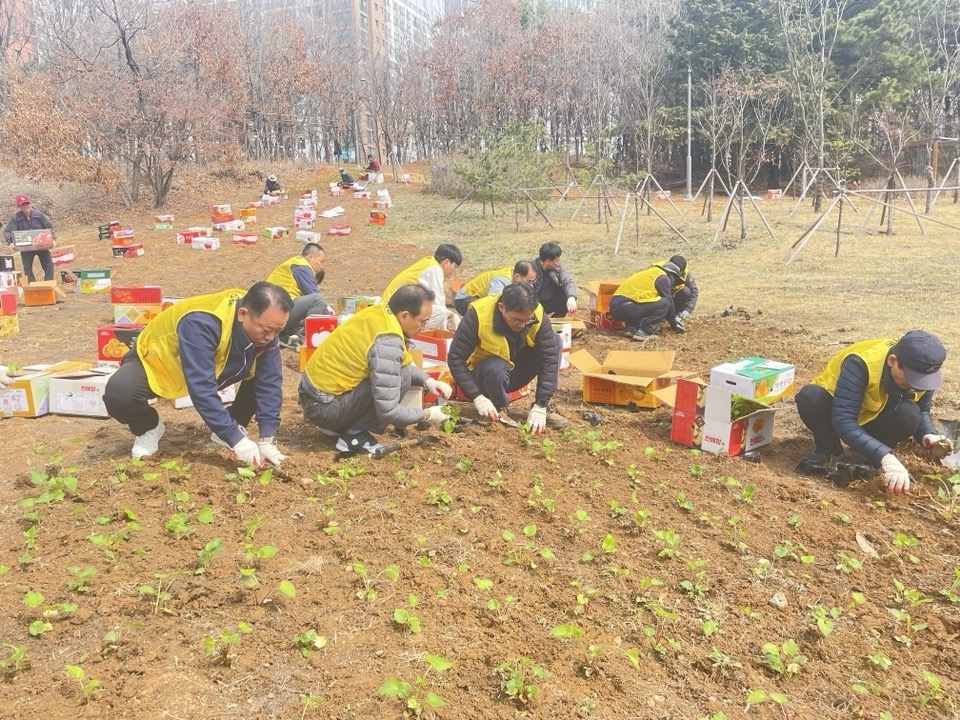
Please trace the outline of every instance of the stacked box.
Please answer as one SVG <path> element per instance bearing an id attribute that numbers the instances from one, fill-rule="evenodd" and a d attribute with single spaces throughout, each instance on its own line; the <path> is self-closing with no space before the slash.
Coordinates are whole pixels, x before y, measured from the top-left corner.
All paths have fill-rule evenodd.
<path id="1" fill-rule="evenodd" d="M 49 413 L 49 391 L 51 378 L 55 373 L 83 370 L 90 368 L 90 363 L 68 361 L 50 365 L 27 366 L 13 375 L 13 383 L 0 392 L 0 415 L 20 417 L 39 417 Z"/>
<path id="2" fill-rule="evenodd" d="M 20 251 L 43 250 L 51 250 L 55 245 L 52 229 L 40 229 L 38 230 L 15 231 L 12 233 L 13 239 L 13 245 L 15 249 Z"/>
<path id="3" fill-rule="evenodd" d="M 350 234 L 351 230 L 351 226 L 347 225 L 337 224 L 331 224 L 328 230 L 328 234 L 331 235 L 345 236 Z"/>
<path id="4" fill-rule="evenodd" d="M 380 302 L 379 296 L 364 296 L 356 295 L 354 296 L 343 296 L 338 298 L 337 307 L 337 315 L 352 315 L 360 310 Z"/>
<path id="5" fill-rule="evenodd" d="M 164 296 L 161 301 L 161 309 L 164 310 L 179 301 L 185 299 L 182 297 Z"/>
<path id="6" fill-rule="evenodd" d="M 0 272 L 13 272 L 15 269 L 15 265 L 13 256 L 0 255 Z"/>
<path id="7" fill-rule="evenodd" d="M 119 221 L 110 221 L 109 223 L 103 224 L 98 226 L 98 239 L 101 241 L 111 240 L 112 236 L 112 232 L 121 229 Z"/>
<path id="8" fill-rule="evenodd" d="M 160 286 L 149 285 L 145 286 L 136 285 L 134 286 L 115 286 L 110 288 L 110 302 L 113 304 L 128 304 L 153 305 L 160 304 L 162 300 L 162 291 Z"/>
<path id="9" fill-rule="evenodd" d="M 241 231 L 245 230 L 245 224 L 243 220 L 229 220 L 231 221 L 213 222 L 212 226 L 214 231 L 229 232 Z"/>
<path id="10" fill-rule="evenodd" d="M 157 304 L 139 304 L 135 305 L 117 304 L 113 304 L 114 323 L 120 325 L 145 325 L 161 312 L 161 306 L 158 302 Z"/>
<path id="11" fill-rule="evenodd" d="M 239 219 L 243 221 L 246 224 L 257 224 L 256 208 L 251 206 L 251 207 L 244 208 L 239 210 Z"/>
<path id="12" fill-rule="evenodd" d="M 369 223 L 372 224 L 383 226 L 386 224 L 386 213 L 382 210 L 375 209 L 370 211 L 369 218 Z"/>
<path id="13" fill-rule="evenodd" d="M 320 233 L 304 230 L 300 230 L 295 232 L 295 238 L 298 242 L 309 243 L 319 243 L 320 237 Z"/>
<path id="14" fill-rule="evenodd" d="M 121 229 L 113 230 L 111 233 L 111 243 L 115 246 L 124 246 L 133 244 L 136 242 L 135 237 L 135 232 L 133 228 L 123 228 Z"/>
<path id="15" fill-rule="evenodd" d="M 272 227 L 265 227 L 262 232 L 262 236 L 268 239 L 279 239 L 290 234 L 287 228 L 280 226 L 274 226 Z"/>
<path id="16" fill-rule="evenodd" d="M 0 289 L 15 289 L 20 286 L 20 280 L 21 272 L 17 271 L 2 271 L 0 274 Z"/>
<path id="17" fill-rule="evenodd" d="M 54 266 L 67 265 L 72 264 L 77 260 L 73 244 L 57 248 L 51 251 L 51 254 Z"/>
<path id="18" fill-rule="evenodd" d="M 53 414 L 105 418 L 110 417 L 103 403 L 103 395 L 108 381 L 117 368 L 107 368 L 102 367 L 52 375 L 49 384 L 49 412 Z"/>
<path id="19" fill-rule="evenodd" d="M 718 365 L 711 369 L 710 378 L 710 386 L 723 388 L 737 395 L 766 404 L 770 404 L 780 399 L 793 389 L 795 370 L 793 365 L 754 356 Z"/>
<path id="20" fill-rule="evenodd" d="M 198 227 L 191 227 L 186 230 L 181 232 L 176 235 L 176 244 L 191 244 L 193 239 L 200 237 L 212 237 L 213 232 L 212 228 Z"/>
<path id="21" fill-rule="evenodd" d="M 5 289 L 0 291 L 0 337 L 14 334 L 19 331 L 19 324 L 17 310 L 17 291 Z"/>
<path id="22" fill-rule="evenodd" d="M 232 237 L 233 244 L 248 245 L 255 245 L 257 241 L 257 233 L 253 232 L 244 232 L 242 233 L 235 233 Z"/>

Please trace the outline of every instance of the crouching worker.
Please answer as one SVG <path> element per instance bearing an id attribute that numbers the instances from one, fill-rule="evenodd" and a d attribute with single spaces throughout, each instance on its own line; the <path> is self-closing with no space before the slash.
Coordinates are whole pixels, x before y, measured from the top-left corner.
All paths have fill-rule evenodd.
<path id="1" fill-rule="evenodd" d="M 452 387 L 430 377 L 414 364 L 406 346 L 406 339 L 419 333 L 432 311 L 433 293 L 419 284 L 401 286 L 386 303 L 382 302 L 364 309 L 336 328 L 311 356 L 302 375 L 299 391 L 299 401 L 305 418 L 327 435 L 339 437 L 335 448 L 340 452 L 350 454 L 375 452 L 381 445 L 371 433 L 383 433 L 389 423 L 399 428 L 424 421 L 438 427 L 447 417 L 438 406 L 421 409 L 400 404 L 411 386 L 421 386 L 448 399 L 452 393 Z"/>
<path id="2" fill-rule="evenodd" d="M 156 410 L 147 402 L 156 397 L 171 399 L 189 395 L 201 418 L 212 431 L 211 440 L 232 450 L 235 459 L 259 468 L 266 462 L 278 465 L 286 458 L 275 446 L 275 435 L 279 426 L 282 392 L 282 370 L 277 336 L 286 323 L 293 302 L 285 290 L 262 280 L 246 291 L 235 289 L 183 299 L 160 313 L 145 328 L 106 385 L 103 401 L 111 417 L 128 426 L 135 436 L 132 452 L 134 459 L 155 455 L 165 428 Z M 240 381 L 235 401 L 228 410 L 217 392 Z M 259 440 L 248 439 L 246 427 L 255 415 L 258 424 Z"/>
<path id="3" fill-rule="evenodd" d="M 852 344 L 830 359 L 824 371 L 796 394 L 796 404 L 801 420 L 813 432 L 815 449 L 804 457 L 797 467 L 799 473 L 807 475 L 826 475 L 844 455 L 841 441 L 882 471 L 888 492 L 908 494 L 910 486 L 910 474 L 893 452 L 899 442 L 912 437 L 929 449 L 947 442 L 946 438 L 938 433 L 931 420 L 930 413 L 934 392 L 942 386 L 941 366 L 946 356 L 945 348 L 936 336 L 921 330 L 912 330 L 898 339 L 871 339 Z"/>
<path id="4" fill-rule="evenodd" d="M 325 250 L 317 243 L 307 243 L 300 254 L 285 261 L 276 267 L 267 277 L 267 281 L 284 288 L 292 298 L 293 304 L 287 323 L 280 335 L 279 342 L 281 347 L 300 347 L 305 336 L 303 323 L 308 315 L 321 314 L 334 314 L 318 290 L 324 276 L 325 264 Z"/>
<path id="5" fill-rule="evenodd" d="M 269 174 L 266 178 L 263 195 L 275 196 L 282 193 L 282 187 L 275 174 Z"/>
<path id="6" fill-rule="evenodd" d="M 536 377 L 536 396 L 527 418 L 531 432 L 539 434 L 547 427 L 560 429 L 567 426 L 569 421 L 547 407 L 558 385 L 558 372 L 563 343 L 539 304 L 536 288 L 525 282 L 517 282 L 506 286 L 500 295 L 481 298 L 470 305 L 452 340 L 448 355 L 448 364 L 456 384 L 473 403 L 481 417 L 497 420 L 510 402 L 508 394 L 523 387 Z"/>
<path id="7" fill-rule="evenodd" d="M 673 330 L 684 332 L 683 320 L 678 317 L 674 300 L 674 287 L 681 283 L 681 270 L 673 263 L 668 261 L 650 267 L 632 275 L 619 286 L 610 301 L 609 311 L 613 318 L 623 321 L 628 325 L 624 335 L 634 340 L 643 342 L 657 334 L 662 321 L 666 320 Z"/>

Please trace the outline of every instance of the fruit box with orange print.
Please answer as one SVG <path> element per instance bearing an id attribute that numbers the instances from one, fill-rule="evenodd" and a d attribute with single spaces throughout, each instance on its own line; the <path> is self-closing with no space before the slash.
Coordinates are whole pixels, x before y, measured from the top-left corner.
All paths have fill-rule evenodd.
<path id="1" fill-rule="evenodd" d="M 699 378 L 677 380 L 676 386 L 656 391 L 655 395 L 667 405 L 673 407 L 671 430 L 671 440 L 689 447 L 697 447 L 706 452 L 719 453 L 735 456 L 770 444 L 773 438 L 775 410 L 761 403 L 747 399 L 722 388 L 712 387 Z"/>
<path id="2" fill-rule="evenodd" d="M 722 388 L 738 395 L 766 404 L 771 404 L 783 397 L 793 389 L 795 374 L 795 366 L 790 364 L 758 357 L 748 357 L 721 364 L 711 369 L 710 378 L 710 386 Z"/>
<path id="3" fill-rule="evenodd" d="M 674 351 L 611 351 L 601 363 L 586 350 L 579 350 L 568 355 L 568 362 L 583 374 L 583 399 L 587 402 L 645 408 L 657 408 L 663 403 L 653 392 L 674 385 L 679 378 L 686 377 L 692 373 L 672 370 L 675 355 Z"/>
<path id="4" fill-rule="evenodd" d="M 145 325 L 157 315 L 161 312 L 161 304 L 113 304 L 114 323 L 118 325 Z"/>
<path id="5" fill-rule="evenodd" d="M 97 328 L 98 360 L 119 362 L 127 351 L 131 349 L 136 339 L 143 330 L 144 325 L 121 325 L 116 324 Z"/>

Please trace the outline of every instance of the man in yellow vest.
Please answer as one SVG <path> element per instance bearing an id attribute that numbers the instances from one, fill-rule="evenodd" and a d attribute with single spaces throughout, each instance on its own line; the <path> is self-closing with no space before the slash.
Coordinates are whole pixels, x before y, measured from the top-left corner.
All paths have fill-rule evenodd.
<path id="1" fill-rule="evenodd" d="M 680 283 L 680 269 L 673 263 L 668 261 L 650 267 L 631 276 L 619 286 L 609 304 L 609 311 L 613 318 L 626 322 L 627 328 L 624 334 L 636 341 L 644 341 L 657 334 L 661 321 L 666 320 L 675 331 L 684 332 L 684 326 L 682 320 L 678 318 L 674 301 L 674 287 Z"/>
<path id="2" fill-rule="evenodd" d="M 432 291 L 421 285 L 411 284 L 399 287 L 388 300 L 363 309 L 333 331 L 311 356 L 303 372 L 299 389 L 299 401 L 305 418 L 327 435 L 339 437 L 335 448 L 343 454 L 373 453 L 381 446 L 372 433 L 383 433 L 389 423 L 398 428 L 424 421 L 439 426 L 447 417 L 438 406 L 422 409 L 401 404 L 410 386 L 421 386 L 448 399 L 452 393 L 450 385 L 432 378 L 414 364 L 406 346 L 406 339 L 419 333 L 430 314 L 434 297 Z"/>
<path id="3" fill-rule="evenodd" d="M 459 316 L 446 308 L 445 299 L 444 281 L 450 278 L 462 263 L 462 254 L 456 246 L 445 243 L 438 246 L 433 256 L 424 258 L 399 273 L 387 286 L 381 296 L 381 301 L 386 303 L 399 287 L 410 284 L 420 284 L 432 291 L 434 297 L 431 314 L 423 329 L 455 329 L 459 321 Z"/>
<path id="4" fill-rule="evenodd" d="M 458 290 L 454 298 L 454 308 L 462 316 L 466 314 L 467 309 L 471 303 L 480 298 L 492 295 L 499 295 L 502 290 L 512 282 L 524 281 L 532 284 L 536 278 L 536 273 L 531 262 L 521 260 L 514 265 L 512 269 L 508 267 L 487 271 L 475 277 Z"/>
<path id="5" fill-rule="evenodd" d="M 938 432 L 931 419 L 930 413 L 934 392 L 942 386 L 941 368 L 946 356 L 946 349 L 936 336 L 921 330 L 913 330 L 896 339 L 872 339 L 855 343 L 845 348 L 828 361 L 825 370 L 796 394 L 796 406 L 801 419 L 814 435 L 815 449 L 804 457 L 796 469 L 800 474 L 824 476 L 833 470 L 843 455 L 842 441 L 883 473 L 888 493 L 909 493 L 910 474 L 893 452 L 899 442 L 912 437 L 928 449 L 951 449 L 948 440 Z"/>
<path id="6" fill-rule="evenodd" d="M 559 429 L 567 426 L 568 421 L 548 406 L 558 386 L 558 372 L 563 343 L 539 302 L 536 289 L 526 282 L 517 282 L 507 286 L 500 295 L 481 298 L 470 305 L 452 341 L 448 354 L 448 365 L 458 387 L 473 403 L 481 417 L 498 420 L 510 402 L 508 394 L 523 387 L 536 377 L 535 401 L 528 414 L 527 420 L 531 432 L 539 434 L 547 427 Z"/>
<path id="7" fill-rule="evenodd" d="M 267 277 L 267 281 L 284 288 L 293 300 L 293 306 L 286 325 L 278 338 L 281 347 L 297 347 L 302 344 L 304 333 L 304 320 L 308 315 L 321 314 L 332 314 L 332 309 L 328 307 L 318 287 L 324 276 L 325 251 L 318 243 L 307 243 L 300 254 L 285 261 L 276 267 Z"/>
<path id="8" fill-rule="evenodd" d="M 184 299 L 168 307 L 147 324 L 132 350 L 123 357 L 120 367 L 109 379 L 102 399 L 111 417 L 128 426 L 135 436 L 131 457 L 138 459 L 156 454 L 165 427 L 156 410 L 148 402 L 155 397 L 174 399 L 188 394 L 201 418 L 212 431 L 211 440 L 232 450 L 235 459 L 258 468 L 266 462 L 278 465 L 286 458 L 275 446 L 275 433 L 279 426 L 282 392 L 282 369 L 276 337 L 286 323 L 292 302 L 286 290 L 261 280 L 246 291 L 235 289 Z M 240 381 L 240 385 L 231 408 L 225 407 L 217 392 Z M 246 426 L 256 416 L 260 440 L 247 438 Z"/>

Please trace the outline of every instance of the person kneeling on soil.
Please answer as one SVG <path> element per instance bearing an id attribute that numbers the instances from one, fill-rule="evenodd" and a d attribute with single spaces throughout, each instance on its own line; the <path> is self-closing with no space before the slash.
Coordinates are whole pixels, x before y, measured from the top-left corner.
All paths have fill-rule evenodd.
<path id="1" fill-rule="evenodd" d="M 404 285 L 416 283 L 430 289 L 434 296 L 432 311 L 423 329 L 446 329 L 455 330 L 461 318 L 455 312 L 446 308 L 445 301 L 444 282 L 450 278 L 462 263 L 462 255 L 460 250 L 452 244 L 444 243 L 438 246 L 433 256 L 423 258 L 399 273 L 390 281 L 381 295 L 382 301 L 387 302 L 395 290 Z"/>
<path id="2" fill-rule="evenodd" d="M 625 322 L 627 326 L 625 336 L 637 341 L 644 341 L 657 334 L 661 322 L 665 319 L 676 332 L 684 332 L 683 320 L 678 317 L 674 303 L 674 288 L 681 283 L 681 270 L 674 262 L 667 261 L 650 267 L 632 275 L 618 287 L 609 304 L 609 311 L 613 318 Z"/>
<path id="3" fill-rule="evenodd" d="M 531 262 L 520 260 L 512 268 L 508 267 L 487 271 L 473 278 L 457 291 L 453 301 L 455 310 L 461 315 L 465 315 L 469 305 L 480 298 L 500 294 L 504 288 L 512 282 L 524 281 L 532 284 L 537 277 Z"/>
<path id="4" fill-rule="evenodd" d="M 678 282 L 673 286 L 673 296 L 676 315 L 681 323 L 685 323 L 693 312 L 698 301 L 699 291 L 697 284 L 692 274 L 689 270 L 689 266 L 685 257 L 681 255 L 673 255 L 668 262 L 673 263 L 679 270 Z"/>
<path id="5" fill-rule="evenodd" d="M 340 168 L 339 171 L 340 178 L 339 186 L 344 189 L 349 189 L 353 187 L 355 183 L 354 179 L 350 173 L 346 172 L 344 168 Z"/>
<path id="6" fill-rule="evenodd" d="M 883 473 L 888 492 L 907 494 L 910 487 L 910 474 L 893 452 L 897 444 L 911 436 L 926 448 L 948 452 L 953 448 L 946 437 L 938 433 L 930 417 L 934 391 L 942 386 L 941 368 L 946 356 L 945 348 L 936 336 L 921 330 L 913 330 L 896 339 L 871 339 L 852 344 L 829 360 L 825 370 L 797 393 L 796 404 L 801 420 L 813 432 L 815 448 L 804 457 L 796 469 L 803 475 L 826 475 L 844 455 L 841 440 Z"/>
<path id="7" fill-rule="evenodd" d="M 263 194 L 274 196 L 282 193 L 282 187 L 278 181 L 276 174 L 271 174 L 267 176 Z"/>
<path id="8" fill-rule="evenodd" d="M 299 385 L 299 401 L 305 418 L 327 435 L 339 436 L 335 449 L 345 454 L 372 453 L 382 446 L 371 433 L 383 433 L 388 423 L 400 428 L 423 421 L 438 427 L 447 417 L 438 406 L 421 409 L 401 404 L 410 386 L 422 386 L 432 393 L 448 398 L 453 393 L 450 385 L 432 378 L 415 365 L 406 347 L 406 339 L 416 335 L 430 316 L 434 295 L 428 288 L 414 283 L 399 288 L 388 300 L 363 309 L 333 331 L 308 360 Z"/>
<path id="9" fill-rule="evenodd" d="M 131 457 L 140 458 L 154 455 L 166 428 L 149 401 L 154 398 L 174 399 L 189 395 L 201 418 L 212 431 L 211 440 L 232 450 L 235 459 L 259 468 L 266 462 L 277 465 L 287 458 L 275 446 L 275 434 L 279 426 L 282 395 L 282 366 L 276 337 L 286 323 L 293 301 L 283 288 L 261 280 L 245 291 L 236 289 L 184 299 L 168 307 L 149 322 L 106 385 L 103 400 L 109 415 L 129 427 L 135 436 Z M 217 392 L 240 382 L 232 407 L 226 408 Z M 247 438 L 246 426 L 256 416 L 260 440 Z"/>
<path id="10" fill-rule="evenodd" d="M 537 292 L 530 283 L 516 282 L 507 286 L 500 295 L 481 298 L 470 305 L 452 340 L 448 354 L 448 365 L 458 387 L 473 403 L 481 417 L 498 420 L 510 401 L 508 394 L 525 386 L 533 379 L 537 379 L 535 401 L 528 414 L 527 420 L 531 432 L 539 434 L 547 427 L 559 429 L 567 426 L 568 421 L 548 406 L 558 386 L 558 371 L 562 348 L 562 339 L 553 329 L 538 301 Z"/>
<path id="11" fill-rule="evenodd" d="M 308 315 L 333 313 L 318 290 L 324 275 L 325 251 L 318 243 L 307 243 L 300 254 L 285 261 L 278 266 L 269 274 L 267 281 L 285 289 L 294 301 L 287 323 L 279 337 L 280 347 L 297 347 L 302 344 L 304 333 L 304 320 Z"/>

